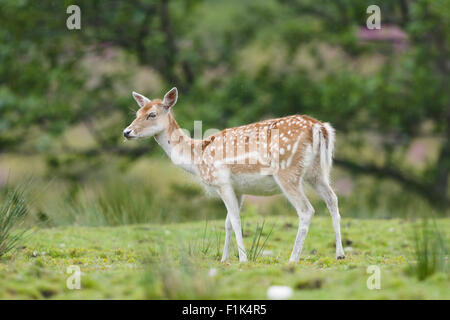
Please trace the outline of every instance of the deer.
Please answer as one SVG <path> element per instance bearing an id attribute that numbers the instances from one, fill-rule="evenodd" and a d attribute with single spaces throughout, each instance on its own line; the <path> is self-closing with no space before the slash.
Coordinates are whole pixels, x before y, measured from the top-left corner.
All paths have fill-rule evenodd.
<path id="1" fill-rule="evenodd" d="M 227 210 L 225 222 L 225 241 L 221 261 L 225 263 L 230 257 L 230 245 L 233 231 L 237 245 L 240 263 L 248 261 L 242 234 L 240 213 L 245 195 L 257 195 L 268 196 L 282 193 L 295 208 L 299 221 L 297 234 L 289 261 L 296 264 L 299 260 L 305 238 L 315 211 L 305 194 L 303 184 L 308 182 L 325 202 L 330 213 L 335 237 L 336 259 L 345 259 L 341 238 L 338 199 L 330 184 L 329 178 L 332 162 L 335 137 L 335 131 L 329 123 L 324 123 L 306 115 L 294 115 L 226 129 L 201 139 L 193 139 L 186 132 L 180 128 L 171 110 L 178 101 L 178 90 L 174 87 L 165 94 L 163 99 L 150 99 L 133 91 L 132 95 L 139 106 L 135 118 L 130 125 L 123 130 L 124 139 L 131 140 L 153 137 L 172 161 L 175 164 L 193 175 L 210 191 L 221 198 Z"/>

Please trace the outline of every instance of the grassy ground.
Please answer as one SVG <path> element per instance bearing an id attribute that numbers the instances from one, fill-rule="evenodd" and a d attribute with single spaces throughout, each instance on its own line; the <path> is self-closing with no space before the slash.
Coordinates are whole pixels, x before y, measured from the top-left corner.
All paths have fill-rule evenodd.
<path id="1" fill-rule="evenodd" d="M 138 225 L 114 227 L 61 227 L 37 230 L 30 235 L 21 248 L 0 258 L 0 298 L 97 299 L 144 299 L 195 299 L 200 298 L 223 299 L 265 299 L 268 287 L 272 285 L 286 285 L 295 289 L 292 299 L 450 299 L 449 274 L 437 273 L 423 281 L 419 281 L 408 271 L 408 267 L 413 261 L 415 222 L 404 220 L 365 220 L 342 218 L 342 230 L 347 259 L 336 261 L 331 220 L 326 217 L 315 217 L 306 240 L 301 260 L 296 266 L 287 263 L 296 233 L 297 218 L 281 216 L 266 218 L 262 239 L 274 228 L 261 255 L 247 264 L 240 264 L 236 258 L 237 250 L 233 246 L 233 256 L 229 263 L 220 263 L 224 232 L 223 221 L 200 222 L 160 225 Z M 243 217 L 243 227 L 247 251 L 251 246 L 257 223 L 261 224 L 263 218 L 251 215 Z M 71 265 L 80 266 L 81 273 L 81 290 L 70 290 L 66 288 L 67 268 Z M 378 265 L 381 271 L 381 290 L 369 290 L 365 284 L 370 275 L 366 272 L 368 265 Z M 449 230 L 450 222 L 449 218 L 437 220 L 441 230 Z"/>

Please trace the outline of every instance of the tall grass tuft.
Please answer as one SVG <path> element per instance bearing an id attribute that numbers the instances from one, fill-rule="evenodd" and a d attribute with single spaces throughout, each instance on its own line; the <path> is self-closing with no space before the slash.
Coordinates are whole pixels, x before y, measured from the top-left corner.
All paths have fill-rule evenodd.
<path id="1" fill-rule="evenodd" d="M 0 257 L 4 255 L 16 247 L 22 239 L 26 231 L 27 230 L 19 231 L 14 231 L 16 228 L 21 226 L 28 214 L 25 185 L 19 185 L 12 189 L 5 188 L 5 191 L 0 204 Z"/>
<path id="2" fill-rule="evenodd" d="M 272 227 L 263 240 L 262 239 L 263 234 L 264 230 L 265 221 L 263 221 L 260 227 L 258 222 L 257 223 L 251 247 L 249 251 L 248 258 L 251 261 L 255 261 L 261 256 L 266 245 L 266 243 L 270 236 L 273 230 L 274 226 L 273 224 Z"/>
<path id="3" fill-rule="evenodd" d="M 424 220 L 420 229 L 416 231 L 415 238 L 415 253 L 416 263 L 410 268 L 418 279 L 418 280 L 422 281 L 437 272 L 448 272 L 448 252 L 442 235 L 437 226 L 434 220 L 431 226 L 428 220 Z"/>
<path id="4" fill-rule="evenodd" d="M 205 220 L 204 228 L 203 229 L 201 238 L 195 240 L 188 243 L 188 251 L 191 256 L 195 256 L 198 252 L 206 256 L 211 253 L 215 258 L 219 259 L 221 256 L 222 237 L 222 233 L 215 227 L 211 228 L 211 230 L 208 230 L 208 220 Z"/>

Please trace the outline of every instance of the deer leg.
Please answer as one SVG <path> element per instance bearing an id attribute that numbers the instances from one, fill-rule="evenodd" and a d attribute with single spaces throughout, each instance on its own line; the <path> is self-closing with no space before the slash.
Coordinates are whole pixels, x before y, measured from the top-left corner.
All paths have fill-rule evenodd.
<path id="1" fill-rule="evenodd" d="M 289 261 L 292 262 L 298 262 L 299 260 L 302 249 L 309 227 L 311 220 L 314 214 L 314 209 L 304 193 L 300 182 L 298 182 L 302 179 L 296 179 L 293 181 L 287 177 L 278 176 L 276 180 L 280 187 L 283 192 L 286 196 L 290 202 L 295 208 L 297 212 L 299 219 L 299 224 L 296 238 L 293 249 Z"/>
<path id="2" fill-rule="evenodd" d="M 222 262 L 229 258 L 229 250 L 231 238 L 231 231 L 233 230 L 235 234 L 238 248 L 240 262 L 247 262 L 247 258 L 243 241 L 241 225 L 240 216 L 239 217 L 240 205 L 238 201 L 233 189 L 230 185 L 219 187 L 218 192 L 222 199 L 227 209 L 227 215 L 225 227 L 226 231 L 224 251 L 222 258 Z"/>
<path id="3" fill-rule="evenodd" d="M 231 238 L 233 229 L 232 228 L 231 220 L 229 215 L 228 213 L 226 218 L 225 225 L 225 242 L 222 257 L 221 262 L 224 262 L 229 259 L 229 255 Z"/>
<path id="4" fill-rule="evenodd" d="M 338 200 L 336 195 L 329 184 L 329 180 L 322 177 L 320 177 L 312 181 L 312 185 L 315 189 L 319 195 L 325 202 L 331 215 L 333 227 L 335 235 L 336 257 L 338 259 L 344 259 L 345 257 L 344 251 L 342 245 L 341 235 L 340 228 L 340 217 L 338 205 Z"/>
<path id="5" fill-rule="evenodd" d="M 227 213 L 227 215 L 225 223 L 225 243 L 222 257 L 221 262 L 224 262 L 229 259 L 230 246 L 232 233 L 233 230 L 230 217 Z M 243 202 L 244 197 L 243 195 L 239 197 L 239 209 L 241 209 Z"/>

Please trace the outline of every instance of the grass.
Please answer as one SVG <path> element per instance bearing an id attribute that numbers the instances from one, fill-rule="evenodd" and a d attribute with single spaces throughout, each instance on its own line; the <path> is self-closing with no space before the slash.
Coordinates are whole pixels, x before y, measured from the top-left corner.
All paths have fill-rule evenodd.
<path id="1" fill-rule="evenodd" d="M 28 213 L 27 203 L 25 195 L 26 190 L 25 185 L 19 185 L 11 190 L 8 186 L 3 192 L 4 196 L 0 198 L 1 201 L 0 206 L 0 257 L 6 254 L 17 246 L 24 236 L 25 231 L 17 231 L 16 228 L 22 225 Z"/>
<path id="2" fill-rule="evenodd" d="M 415 251 L 416 263 L 411 266 L 411 271 L 416 275 L 419 280 L 423 280 L 438 272 L 449 272 L 448 263 L 448 253 L 445 241 L 435 221 L 430 225 L 429 220 L 424 220 L 422 224 L 415 234 Z"/>
<path id="3" fill-rule="evenodd" d="M 218 236 L 223 246 L 224 220 L 205 221 L 171 224 L 151 224 L 110 227 L 57 227 L 38 230 L 28 237 L 24 245 L 0 258 L 0 298 L 25 299 L 183 299 L 187 298 L 234 299 L 265 299 L 267 290 L 272 285 L 287 285 L 294 289 L 293 299 L 449 299 L 449 273 L 438 270 L 422 281 L 408 271 L 410 264 L 416 263 L 415 248 L 415 230 L 419 222 L 404 220 L 342 219 L 343 240 L 347 258 L 336 261 L 332 225 L 329 217 L 315 217 L 311 224 L 300 262 L 294 266 L 287 263 L 295 239 L 298 219 L 293 216 L 264 217 L 266 225 L 275 226 L 268 237 L 270 230 L 262 230 L 261 224 L 262 218 L 249 214 L 244 221 L 244 241 L 248 251 L 256 239 L 269 237 L 264 246 L 270 254 L 259 255 L 250 263 L 240 264 L 234 254 L 228 263 L 221 263 L 216 243 Z M 82 274 L 80 291 L 66 289 L 67 267 L 72 265 L 80 266 Z M 381 290 L 369 290 L 366 285 L 368 265 L 378 265 L 381 270 Z M 450 218 L 436 220 L 442 231 L 449 230 Z M 443 242 L 447 238 L 443 232 Z"/>
<path id="4" fill-rule="evenodd" d="M 160 162 L 155 160 L 142 169 L 140 163 L 135 163 L 133 169 L 122 172 L 118 167 L 111 165 L 107 168 L 100 169 L 85 181 L 73 183 L 56 179 L 45 184 L 45 179 L 35 182 L 35 188 L 41 190 L 39 199 L 32 209 L 31 216 L 35 219 L 31 223 L 36 221 L 50 227 L 75 225 L 82 226 L 113 226 L 154 222 L 162 223 L 198 220 L 203 220 L 207 217 L 216 218 L 222 214 L 224 207 L 220 199 L 205 196 L 204 191 L 192 178 L 172 167 L 166 162 Z M 42 184 L 46 188 L 39 188 Z"/>
<path id="5" fill-rule="evenodd" d="M 208 228 L 208 220 L 205 220 L 202 232 L 201 238 L 189 241 L 187 250 L 190 255 L 195 255 L 199 252 L 204 255 L 211 253 L 216 257 L 220 257 L 221 253 L 223 233 L 217 227 Z"/>
<path id="6" fill-rule="evenodd" d="M 255 230 L 252 243 L 248 253 L 248 258 L 249 260 L 254 262 L 255 261 L 262 256 L 264 248 L 265 248 L 267 240 L 268 240 L 273 230 L 274 225 L 272 228 L 263 239 L 262 241 L 261 237 L 263 236 L 264 228 L 265 221 L 263 221 L 260 227 L 259 223 L 256 224 L 256 230 Z"/>

